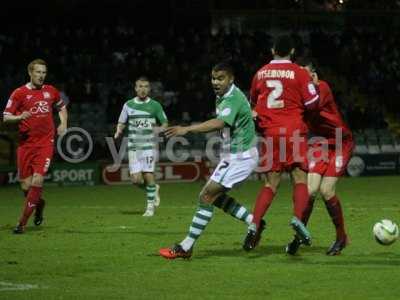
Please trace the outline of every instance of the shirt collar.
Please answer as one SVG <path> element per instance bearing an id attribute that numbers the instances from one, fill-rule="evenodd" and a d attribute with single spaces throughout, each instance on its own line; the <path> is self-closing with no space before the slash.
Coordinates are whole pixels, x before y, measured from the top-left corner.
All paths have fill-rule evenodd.
<path id="1" fill-rule="evenodd" d="M 150 100 L 150 98 L 149 97 L 145 97 L 147 98 L 143 101 L 138 99 L 140 98 L 136 97 L 135 96 L 134 101 L 137 105 L 138 104 L 148 103 Z"/>
<path id="2" fill-rule="evenodd" d="M 232 93 L 235 87 L 235 84 L 232 84 L 228 91 L 222 96 L 217 96 L 217 99 L 227 98 L 227 97 L 231 96 Z"/>
<path id="3" fill-rule="evenodd" d="M 36 88 L 34 88 L 34 87 L 30 82 L 29 82 L 24 85 L 30 90 L 40 90 Z M 43 87 L 43 85 L 42 85 L 40 89 Z"/>
<path id="4" fill-rule="evenodd" d="M 270 64 L 277 64 L 288 63 L 292 63 L 292 61 L 290 60 L 272 60 L 271 59 Z"/>

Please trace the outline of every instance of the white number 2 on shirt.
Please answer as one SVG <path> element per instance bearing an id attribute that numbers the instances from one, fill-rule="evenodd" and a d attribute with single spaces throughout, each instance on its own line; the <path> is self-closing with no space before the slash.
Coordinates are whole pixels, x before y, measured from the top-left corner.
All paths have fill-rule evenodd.
<path id="1" fill-rule="evenodd" d="M 272 90 L 269 94 L 267 100 L 267 107 L 270 109 L 284 108 L 284 101 L 282 100 L 278 100 L 279 98 L 282 94 L 283 90 L 283 86 L 281 81 L 277 80 L 267 80 L 266 83 L 267 87 L 272 89 Z"/>

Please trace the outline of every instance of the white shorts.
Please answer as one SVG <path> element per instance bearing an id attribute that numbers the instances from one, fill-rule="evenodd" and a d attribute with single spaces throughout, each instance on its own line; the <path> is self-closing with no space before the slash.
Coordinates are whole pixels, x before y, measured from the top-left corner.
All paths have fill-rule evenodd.
<path id="1" fill-rule="evenodd" d="M 156 151 L 151 149 L 149 150 L 134 150 L 128 151 L 129 168 L 130 174 L 142 172 L 154 172 L 155 168 L 155 163 L 157 159 L 156 152 Z"/>
<path id="2" fill-rule="evenodd" d="M 245 180 L 253 171 L 257 167 L 258 163 L 258 152 L 256 148 L 252 148 L 244 153 L 236 154 L 229 157 L 223 158 L 219 163 L 210 178 L 210 179 L 218 183 L 227 188 L 231 188 L 235 185 Z"/>

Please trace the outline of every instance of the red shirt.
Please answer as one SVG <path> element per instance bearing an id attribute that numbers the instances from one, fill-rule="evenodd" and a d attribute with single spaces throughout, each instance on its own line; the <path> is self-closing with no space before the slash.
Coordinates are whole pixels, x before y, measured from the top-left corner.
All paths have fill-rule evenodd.
<path id="1" fill-rule="evenodd" d="M 339 110 L 338 109 L 336 104 L 331 90 L 327 82 L 320 80 L 318 85 L 319 89 L 320 96 L 319 107 L 319 112 L 306 117 L 307 124 L 310 130 L 314 135 L 323 137 L 328 139 L 329 144 L 334 144 L 336 135 L 336 129 L 341 129 L 343 139 L 348 138 L 352 139 L 352 132 L 344 121 Z"/>
<path id="2" fill-rule="evenodd" d="M 319 97 L 309 73 L 298 65 L 288 60 L 272 60 L 270 63 L 262 67 L 254 76 L 250 92 L 250 99 L 258 115 L 259 127 L 263 128 L 267 135 L 292 135 L 293 131 L 299 130 L 299 134 L 307 134 L 307 127 L 303 119 L 304 110 L 308 107 L 316 106 Z"/>
<path id="3" fill-rule="evenodd" d="M 49 146 L 53 145 L 55 131 L 53 117 L 53 108 L 54 106 L 59 109 L 63 107 L 64 103 L 60 98 L 59 90 L 50 85 L 44 85 L 39 89 L 35 89 L 31 88 L 29 83 L 14 90 L 7 104 L 3 114 L 20 115 L 23 111 L 27 111 L 31 113 L 31 117 L 21 121 L 19 123 L 20 146 L 41 147 Z"/>

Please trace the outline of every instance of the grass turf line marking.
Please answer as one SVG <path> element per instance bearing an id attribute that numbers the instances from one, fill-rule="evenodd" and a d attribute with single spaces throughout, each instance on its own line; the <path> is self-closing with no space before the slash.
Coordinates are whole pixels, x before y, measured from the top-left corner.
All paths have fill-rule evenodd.
<path id="1" fill-rule="evenodd" d="M 34 289 L 38 289 L 39 287 L 38 285 L 28 284 L 19 284 L 15 283 L 7 282 L 0 281 L 0 292 L 3 291 L 21 291 Z"/>

